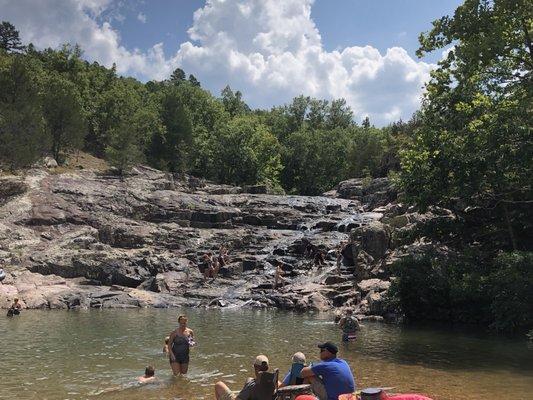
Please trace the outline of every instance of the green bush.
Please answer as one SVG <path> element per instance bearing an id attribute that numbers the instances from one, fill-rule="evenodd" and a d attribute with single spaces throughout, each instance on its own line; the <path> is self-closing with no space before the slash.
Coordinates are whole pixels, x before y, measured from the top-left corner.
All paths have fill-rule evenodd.
<path id="1" fill-rule="evenodd" d="M 389 305 L 394 306 L 407 317 L 408 321 L 419 321 L 423 320 L 471 323 L 489 326 L 494 330 L 511 332 L 526 331 L 533 327 L 533 252 L 516 252 L 502 253 L 493 259 L 484 258 L 482 254 L 472 252 L 455 259 L 444 259 L 434 254 L 426 254 L 422 256 L 410 256 L 397 261 L 393 266 L 393 271 L 397 277 L 393 282 L 389 295 Z"/>
<path id="2" fill-rule="evenodd" d="M 492 313 L 493 319 L 491 326 L 497 330 L 508 330 L 515 331 L 533 328 L 533 252 L 511 252 L 509 253 L 503 253 L 494 260 L 494 271 L 489 277 L 491 288 L 492 302 L 490 308 Z"/>

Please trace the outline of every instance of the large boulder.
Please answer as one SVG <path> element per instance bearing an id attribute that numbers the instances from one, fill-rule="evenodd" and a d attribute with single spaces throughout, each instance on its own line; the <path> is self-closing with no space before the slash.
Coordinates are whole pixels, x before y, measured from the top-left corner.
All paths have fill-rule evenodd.
<path id="1" fill-rule="evenodd" d="M 398 195 L 397 191 L 388 178 L 378 178 L 369 180 L 365 178 L 354 178 L 339 183 L 335 191 L 326 192 L 328 196 L 357 200 L 363 203 L 366 209 L 372 210 L 378 207 L 384 206 L 391 202 L 395 201 Z"/>
<path id="2" fill-rule="evenodd" d="M 28 189 L 28 187 L 22 178 L 15 176 L 7 176 L 3 177 L 0 177 L 0 206 L 8 201 L 13 197 L 25 193 Z"/>
<path id="3" fill-rule="evenodd" d="M 366 225 L 359 227 L 352 231 L 351 235 L 352 241 L 360 244 L 362 250 L 363 250 L 370 255 L 376 260 L 382 259 L 385 255 L 390 245 L 390 235 L 385 225 L 378 221 L 374 221 Z"/>
<path id="4" fill-rule="evenodd" d="M 43 159 L 43 165 L 47 168 L 57 168 L 58 166 L 58 162 L 52 157 L 48 156 Z"/>

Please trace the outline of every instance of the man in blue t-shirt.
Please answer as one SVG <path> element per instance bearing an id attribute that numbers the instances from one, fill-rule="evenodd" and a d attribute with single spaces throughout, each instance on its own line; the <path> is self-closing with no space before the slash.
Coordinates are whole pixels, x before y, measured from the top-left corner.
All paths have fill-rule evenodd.
<path id="1" fill-rule="evenodd" d="M 344 360 L 337 358 L 338 347 L 330 341 L 319 345 L 321 363 L 308 367 L 303 368 L 300 376 L 310 381 L 320 377 L 325 389 L 327 400 L 338 400 L 339 395 L 344 394 L 353 393 L 356 387 L 351 369 L 348 364 Z"/>

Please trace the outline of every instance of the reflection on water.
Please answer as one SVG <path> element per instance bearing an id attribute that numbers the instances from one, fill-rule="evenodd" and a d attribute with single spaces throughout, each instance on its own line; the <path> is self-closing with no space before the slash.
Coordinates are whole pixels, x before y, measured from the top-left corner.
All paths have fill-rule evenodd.
<path id="1" fill-rule="evenodd" d="M 188 377 L 172 377 L 166 357 L 162 355 L 163 339 L 176 324 L 177 310 L 97 310 L 73 312 L 57 311 L 26 311 L 18 318 L 0 318 L 0 336 L 2 344 L 0 357 L 3 374 L 0 386 L 0 399 L 143 399 L 213 399 L 213 383 L 222 379 L 237 391 L 251 372 L 251 364 L 255 355 L 261 353 L 268 354 L 272 365 L 284 372 L 288 369 L 291 355 L 297 351 L 303 351 L 311 362 L 318 359 L 317 343 L 326 340 L 338 341 L 340 334 L 328 314 L 296 314 L 271 311 L 187 309 L 189 324 L 195 330 L 198 346 L 191 351 L 191 361 Z M 531 399 L 533 391 L 533 348 L 523 341 L 437 330 L 366 323 L 355 343 L 340 345 L 340 356 L 347 360 L 355 373 L 358 387 L 377 386 L 395 386 L 398 392 L 422 392 L 441 400 L 494 398 L 505 400 Z M 159 383 L 140 387 L 135 384 L 135 377 L 142 375 L 147 364 L 154 364 Z"/>

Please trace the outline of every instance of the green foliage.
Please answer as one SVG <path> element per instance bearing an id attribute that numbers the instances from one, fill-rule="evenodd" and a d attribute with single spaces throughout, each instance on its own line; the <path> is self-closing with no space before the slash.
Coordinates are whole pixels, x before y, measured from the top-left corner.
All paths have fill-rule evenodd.
<path id="1" fill-rule="evenodd" d="M 0 54 L 0 163 L 12 169 L 23 167 L 31 164 L 35 161 L 46 151 L 49 140 L 43 128 L 43 119 L 41 107 L 41 99 L 39 93 L 40 72 L 38 64 L 26 60 L 20 55 L 8 56 Z"/>
<path id="2" fill-rule="evenodd" d="M 449 320 L 452 314 L 451 308 L 450 285 L 447 271 L 444 265 L 431 255 L 427 254 L 419 257 L 406 257 L 396 262 L 393 266 L 395 275 L 397 278 L 393 283 L 388 295 L 397 299 L 400 309 L 410 321 L 421 320 Z"/>
<path id="3" fill-rule="evenodd" d="M 46 128 L 51 139 L 51 149 L 53 157 L 59 161 L 61 153 L 68 149 L 79 149 L 83 146 L 83 142 L 86 132 L 83 112 L 81 106 L 81 99 L 76 87 L 73 83 L 65 79 L 57 73 L 49 74 L 44 84 L 43 97 L 43 113 L 46 124 Z"/>
<path id="4" fill-rule="evenodd" d="M 140 161 L 142 154 L 139 148 L 135 133 L 132 129 L 127 120 L 122 120 L 109 131 L 109 144 L 106 148 L 105 153 L 106 157 L 110 164 L 117 168 L 121 175 L 129 168 Z"/>
<path id="5" fill-rule="evenodd" d="M 222 103 L 226 112 L 232 117 L 245 114 L 251 110 L 246 103 L 242 99 L 242 93 L 239 91 L 233 92 L 229 86 L 226 86 L 221 93 L 221 97 Z"/>
<path id="6" fill-rule="evenodd" d="M 165 141 L 165 150 L 161 157 L 165 162 L 169 170 L 173 172 L 181 171 L 185 168 L 186 150 L 186 145 L 190 144 L 192 140 L 192 125 L 189 113 L 182 101 L 181 101 L 179 92 L 173 88 L 168 88 L 164 94 L 162 100 L 162 104 L 161 119 L 165 129 L 164 137 Z"/>
<path id="7" fill-rule="evenodd" d="M 533 234 L 533 225 L 522 221 L 531 221 L 532 175 L 533 144 L 531 132 L 533 90 L 532 73 L 533 59 L 530 33 L 533 26 L 532 9 L 528 1 L 497 0 L 493 1 L 467 0 L 456 11 L 453 17 L 444 17 L 434 23 L 433 30 L 421 36 L 420 54 L 438 49 L 450 44 L 454 46 L 432 74 L 420 117 L 420 125 L 415 131 L 410 145 L 401 152 L 401 184 L 409 200 L 424 208 L 431 204 L 442 204 L 449 207 L 460 203 L 467 207 L 477 207 L 489 210 L 496 218 L 489 221 L 495 232 L 503 229 L 508 232 L 508 248 L 526 248 L 528 244 L 517 239 Z"/>
<path id="8" fill-rule="evenodd" d="M 380 176 L 381 168 L 381 163 L 384 156 L 385 149 L 384 144 L 384 134 L 382 130 L 369 127 L 363 127 L 354 131 L 354 138 L 349 148 L 347 157 L 349 161 L 350 171 L 349 175 L 353 177 L 359 177 L 370 176 L 375 177 Z"/>
<path id="9" fill-rule="evenodd" d="M 104 156 L 120 169 L 125 170 L 134 163 L 144 161 L 155 167 L 175 172 L 185 171 L 222 182 L 244 184 L 267 182 L 273 186 L 304 194 L 316 194 L 329 189 L 352 174 L 366 173 L 377 176 L 388 172 L 379 159 L 390 148 L 374 127 L 369 132 L 359 130 L 353 120 L 353 113 L 343 98 L 330 101 L 301 96 L 296 97 L 290 104 L 268 110 L 251 111 L 239 91 L 234 91 L 228 86 L 223 90 L 220 98 L 214 97 L 201 87 L 195 76 L 177 67 L 167 81 L 153 81 L 143 84 L 132 78 L 117 78 L 115 65 L 111 69 L 82 60 L 83 51 L 79 46 L 65 45 L 58 50 L 48 49 L 38 51 L 31 44 L 21 62 L 35 65 L 42 73 L 34 89 L 40 96 L 34 96 L 35 104 L 28 106 L 37 115 L 45 113 L 47 135 L 54 137 L 50 149 L 56 159 L 66 148 L 80 148 L 80 138 L 84 138 L 83 148 L 99 157 Z"/>
<path id="10" fill-rule="evenodd" d="M 147 132 L 150 128 L 146 122 L 158 122 L 157 114 L 142 107 L 143 103 L 143 95 L 147 95 L 142 86 L 135 81 L 127 79 L 121 79 L 116 81 L 109 91 L 103 97 L 100 106 L 102 110 L 100 129 L 101 133 L 102 143 L 106 143 L 105 154 L 110 163 L 119 169 L 121 173 L 134 164 L 142 160 L 142 145 L 148 143 L 151 139 L 151 132 Z M 162 129 L 156 125 L 155 130 Z"/>
<path id="11" fill-rule="evenodd" d="M 7 52 L 19 52 L 25 49 L 20 40 L 19 33 L 12 24 L 6 21 L 2 21 L 0 24 L 0 50 L 3 50 Z"/>
<path id="12" fill-rule="evenodd" d="M 397 262 L 392 266 L 397 276 L 389 293 L 390 305 L 396 305 L 406 316 L 411 321 L 425 320 L 470 323 L 489 325 L 499 331 L 525 331 L 533 326 L 533 253 L 529 252 L 500 253 L 495 259 L 488 259 L 477 253 L 467 254 L 455 259 L 444 259 L 436 254 L 427 253 L 421 256 L 409 256 Z"/>
<path id="13" fill-rule="evenodd" d="M 173 72 L 170 78 L 170 82 L 174 85 L 178 85 L 186 81 L 186 75 L 184 71 L 180 68 L 176 68 Z"/>
<path id="14" fill-rule="evenodd" d="M 220 182 L 226 182 L 240 185 L 244 184 L 267 183 L 275 187 L 279 185 L 279 175 L 281 168 L 281 159 L 279 142 L 257 118 L 252 116 L 243 116 L 234 119 L 227 124 L 221 125 L 208 140 L 206 152 L 210 155 L 208 166 L 209 176 Z"/>
<path id="15" fill-rule="evenodd" d="M 192 86 L 201 87 L 201 85 L 200 83 L 194 75 L 190 74 L 188 80 L 189 82 Z"/>
<path id="16" fill-rule="evenodd" d="M 323 129 L 319 130 L 301 130 L 293 133 L 286 139 L 283 155 L 283 169 L 281 181 L 284 188 L 292 192 L 310 195 L 315 195 L 330 189 L 340 181 L 348 178 L 348 166 L 346 153 L 351 143 L 353 132 L 349 129 L 337 128 L 331 131 Z"/>
<path id="17" fill-rule="evenodd" d="M 490 307 L 493 318 L 492 327 L 498 330 L 520 330 L 531 329 L 533 326 L 533 252 L 512 252 L 499 254 L 494 261 L 494 270 L 488 279 L 491 290 L 491 296 L 493 300 Z"/>

